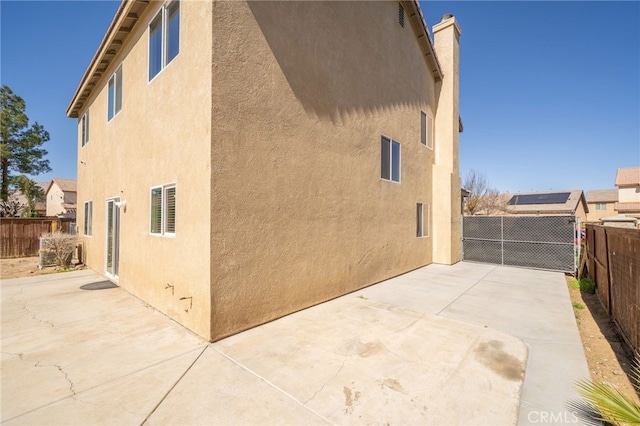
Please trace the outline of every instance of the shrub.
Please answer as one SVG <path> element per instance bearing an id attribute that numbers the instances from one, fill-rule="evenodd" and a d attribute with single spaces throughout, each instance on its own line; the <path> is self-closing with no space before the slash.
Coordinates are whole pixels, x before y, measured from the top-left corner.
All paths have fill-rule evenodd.
<path id="1" fill-rule="evenodd" d="M 587 278 L 581 278 L 579 281 L 580 286 L 580 290 L 587 293 L 594 294 L 596 285 L 591 279 Z"/>
<path id="2" fill-rule="evenodd" d="M 58 232 L 46 233 L 41 236 L 41 252 L 54 255 L 56 264 L 57 266 L 65 269 L 69 267 L 71 262 L 72 256 L 77 243 L 77 239 L 75 235 Z"/>

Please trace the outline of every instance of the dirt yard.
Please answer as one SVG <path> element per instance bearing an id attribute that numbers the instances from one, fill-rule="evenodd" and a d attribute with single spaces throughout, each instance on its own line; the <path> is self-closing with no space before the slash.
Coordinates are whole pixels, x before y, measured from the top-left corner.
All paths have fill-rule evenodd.
<path id="1" fill-rule="evenodd" d="M 609 318 L 598 298 L 595 294 L 586 293 L 569 286 L 571 300 L 574 305 L 574 312 L 581 337 L 588 365 L 593 379 L 607 382 L 613 385 L 624 394 L 638 396 L 630 380 L 633 355 L 617 331 L 615 325 Z M 567 286 L 573 280 L 572 276 L 567 276 Z M 581 310 L 576 306 L 585 306 Z"/>
<path id="2" fill-rule="evenodd" d="M 615 326 L 610 320 L 595 294 L 584 293 L 569 286 L 574 277 L 566 276 L 572 303 L 584 306 L 583 310 L 574 307 L 574 312 L 583 344 L 586 357 L 591 373 L 592 379 L 602 380 L 612 384 L 623 393 L 637 396 L 629 379 L 632 362 L 632 355 L 617 332 Z M 57 273 L 56 268 L 51 267 L 38 270 L 38 257 L 30 257 L 28 258 L 6 259 L 0 260 L 0 279 L 5 279 L 38 275 Z"/>

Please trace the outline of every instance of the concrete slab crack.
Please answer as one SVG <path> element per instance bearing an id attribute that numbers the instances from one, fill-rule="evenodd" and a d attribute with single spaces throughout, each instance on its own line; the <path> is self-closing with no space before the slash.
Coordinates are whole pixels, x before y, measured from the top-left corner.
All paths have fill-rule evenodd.
<path id="1" fill-rule="evenodd" d="M 349 355 L 349 348 L 348 348 L 345 354 L 341 365 L 336 373 L 321 386 L 319 390 L 318 390 L 309 398 L 303 402 L 303 405 L 305 405 L 316 397 L 316 395 L 322 391 L 327 384 L 335 379 L 343 369 L 346 361 Z"/>
<path id="2" fill-rule="evenodd" d="M 69 388 L 73 395 L 74 397 L 76 393 L 74 389 L 74 385 L 67 372 L 59 365 L 40 365 L 40 361 L 39 361 L 33 366 L 38 367 L 53 367 L 57 369 L 61 374 L 63 374 L 64 378 L 69 384 Z"/>
<path id="3" fill-rule="evenodd" d="M 31 311 L 27 308 L 27 304 L 26 302 L 23 306 L 22 304 L 22 308 L 30 318 L 41 323 L 45 323 L 51 325 L 49 326 L 54 327 L 54 324 L 51 322 L 46 320 L 42 320 L 36 317 L 36 314 Z"/>

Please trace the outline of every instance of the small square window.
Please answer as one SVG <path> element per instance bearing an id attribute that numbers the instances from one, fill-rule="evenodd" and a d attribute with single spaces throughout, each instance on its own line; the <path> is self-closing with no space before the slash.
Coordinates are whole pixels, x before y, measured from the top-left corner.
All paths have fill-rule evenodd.
<path id="1" fill-rule="evenodd" d="M 176 231 L 176 186 L 173 184 L 160 187 L 155 187 L 151 189 L 151 201 L 150 224 L 150 233 L 160 235 L 174 235 Z"/>

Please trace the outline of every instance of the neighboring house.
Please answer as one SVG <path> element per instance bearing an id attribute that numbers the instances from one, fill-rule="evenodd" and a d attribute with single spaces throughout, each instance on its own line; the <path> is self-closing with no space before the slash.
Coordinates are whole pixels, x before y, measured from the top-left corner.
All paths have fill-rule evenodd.
<path id="1" fill-rule="evenodd" d="M 640 167 L 634 167 L 630 168 L 619 168 L 616 175 L 615 184 L 618 188 L 618 201 L 615 205 L 615 210 L 620 214 L 633 217 L 640 217 Z"/>
<path id="2" fill-rule="evenodd" d="M 582 190 L 571 190 L 569 191 L 555 191 L 533 192 L 511 194 L 506 210 L 506 214 L 513 215 L 570 215 L 580 219 L 585 223 L 589 209 L 585 197 Z"/>
<path id="3" fill-rule="evenodd" d="M 587 219 L 588 222 L 597 222 L 603 217 L 613 216 L 618 213 L 615 209 L 615 205 L 618 201 L 618 189 L 605 189 L 603 190 L 597 190 L 587 191 L 585 199 L 586 198 L 588 208 Z"/>
<path id="4" fill-rule="evenodd" d="M 10 193 L 8 199 L 18 202 L 22 206 L 27 206 L 28 203 L 26 198 L 22 192 L 18 189 Z M 43 197 L 43 201 L 36 201 L 35 206 L 35 212 L 36 216 L 46 216 L 46 204 Z M 49 182 L 36 182 L 36 185 L 42 190 L 42 194 L 44 195 L 48 186 Z M 24 214 L 25 207 L 23 207 L 19 213 L 20 214 Z"/>
<path id="5" fill-rule="evenodd" d="M 77 185 L 77 181 L 69 179 L 53 178 L 49 184 L 45 192 L 46 200 L 46 216 L 53 216 L 75 218 L 76 214 Z"/>
<path id="6" fill-rule="evenodd" d="M 460 261 L 460 182 L 458 164 L 458 133 L 461 128 L 458 106 L 459 28 L 454 17 L 446 16 L 433 29 L 433 43 L 417 1 L 319 2 L 170 1 L 166 2 L 123 1 L 67 108 L 68 117 L 79 118 L 78 165 L 79 224 L 82 230 L 86 263 L 159 310 L 209 340 L 216 340 L 434 262 L 448 265 Z"/>

